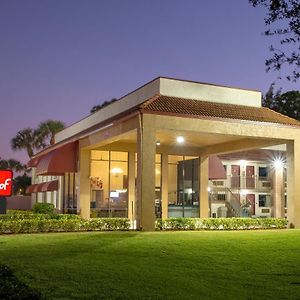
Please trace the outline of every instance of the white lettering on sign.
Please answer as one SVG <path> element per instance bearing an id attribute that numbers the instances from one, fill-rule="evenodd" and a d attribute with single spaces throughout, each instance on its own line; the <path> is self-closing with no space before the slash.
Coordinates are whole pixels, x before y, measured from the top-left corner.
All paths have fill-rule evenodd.
<path id="1" fill-rule="evenodd" d="M 6 190 L 8 185 L 9 185 L 9 184 L 11 180 L 9 177 L 8 179 L 6 179 L 4 183 L 0 183 L 0 190 Z"/>

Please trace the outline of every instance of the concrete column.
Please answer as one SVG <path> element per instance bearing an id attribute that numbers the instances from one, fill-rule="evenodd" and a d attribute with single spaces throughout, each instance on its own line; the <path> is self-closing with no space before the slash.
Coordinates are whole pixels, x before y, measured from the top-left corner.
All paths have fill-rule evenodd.
<path id="1" fill-rule="evenodd" d="M 129 152 L 128 161 L 128 218 L 132 221 L 134 221 L 135 215 L 135 152 Z"/>
<path id="2" fill-rule="evenodd" d="M 168 218 L 168 154 L 163 153 L 162 156 L 161 161 L 162 171 L 161 184 L 162 182 L 161 191 L 162 209 L 162 217 L 163 219 Z"/>
<path id="3" fill-rule="evenodd" d="M 287 217 L 290 225 L 300 229 L 300 169 L 300 140 L 295 140 L 287 143 Z"/>
<path id="4" fill-rule="evenodd" d="M 275 168 L 272 173 L 272 193 L 271 191 L 272 199 L 272 213 L 273 217 L 278 218 L 283 218 L 284 216 L 284 187 L 283 170 L 283 166 L 275 166 Z"/>
<path id="5" fill-rule="evenodd" d="M 89 219 L 90 217 L 90 150 L 82 150 L 81 148 L 80 153 L 79 166 L 80 170 L 79 193 L 79 199 L 80 215 L 82 218 Z"/>
<path id="6" fill-rule="evenodd" d="M 144 115 L 141 116 L 141 123 L 137 133 L 137 207 L 136 211 L 137 229 L 148 231 L 151 231 L 155 229 L 155 164 L 156 142 L 155 129 L 150 115 Z"/>
<path id="7" fill-rule="evenodd" d="M 199 200 L 200 218 L 208 218 L 209 216 L 209 206 L 208 185 L 208 173 L 209 169 L 208 162 L 209 161 L 208 157 L 200 157 L 199 160 L 199 185 L 200 183 L 199 194 L 200 198 Z"/>

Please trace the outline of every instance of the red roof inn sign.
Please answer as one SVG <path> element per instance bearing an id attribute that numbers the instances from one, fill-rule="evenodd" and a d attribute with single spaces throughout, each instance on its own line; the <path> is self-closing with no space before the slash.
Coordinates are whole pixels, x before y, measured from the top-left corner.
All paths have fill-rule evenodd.
<path id="1" fill-rule="evenodd" d="M 11 196 L 12 192 L 12 186 L 13 172 L 10 170 L 0 170 L 0 197 L 2 196 L 6 197 Z"/>

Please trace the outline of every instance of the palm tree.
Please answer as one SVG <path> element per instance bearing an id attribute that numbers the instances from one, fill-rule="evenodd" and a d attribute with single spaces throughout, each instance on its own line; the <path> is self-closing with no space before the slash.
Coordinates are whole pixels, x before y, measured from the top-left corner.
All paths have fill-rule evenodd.
<path id="1" fill-rule="evenodd" d="M 26 128 L 26 129 L 19 131 L 15 137 L 11 140 L 11 148 L 14 150 L 21 150 L 26 149 L 27 153 L 30 158 L 34 155 L 34 149 L 37 148 L 37 141 L 34 132 L 34 130 L 30 128 Z"/>
<path id="2" fill-rule="evenodd" d="M 14 159 L 10 159 L 6 160 L 0 158 L 0 169 L 10 169 L 16 172 L 24 172 L 24 174 L 26 173 L 27 169 L 26 165 L 24 165 L 20 162 Z"/>
<path id="3" fill-rule="evenodd" d="M 55 143 L 55 134 L 64 129 L 65 128 L 65 124 L 61 121 L 52 120 L 48 120 L 40 123 L 38 127 L 34 132 L 34 134 L 36 137 L 39 147 L 40 145 L 43 149 L 44 148 Z"/>

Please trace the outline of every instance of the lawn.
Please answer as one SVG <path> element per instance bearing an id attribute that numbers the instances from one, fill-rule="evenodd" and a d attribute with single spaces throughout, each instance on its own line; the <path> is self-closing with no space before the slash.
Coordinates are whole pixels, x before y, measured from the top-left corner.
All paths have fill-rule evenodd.
<path id="1" fill-rule="evenodd" d="M 129 232 L 100 232 L 20 235 L 0 236 L 0 263 L 5 263 L 16 271 L 16 275 L 24 282 L 37 289 L 48 299 L 300 299 L 300 230 L 268 230 L 270 231 L 192 232 L 155 232 L 151 233 Z"/>

